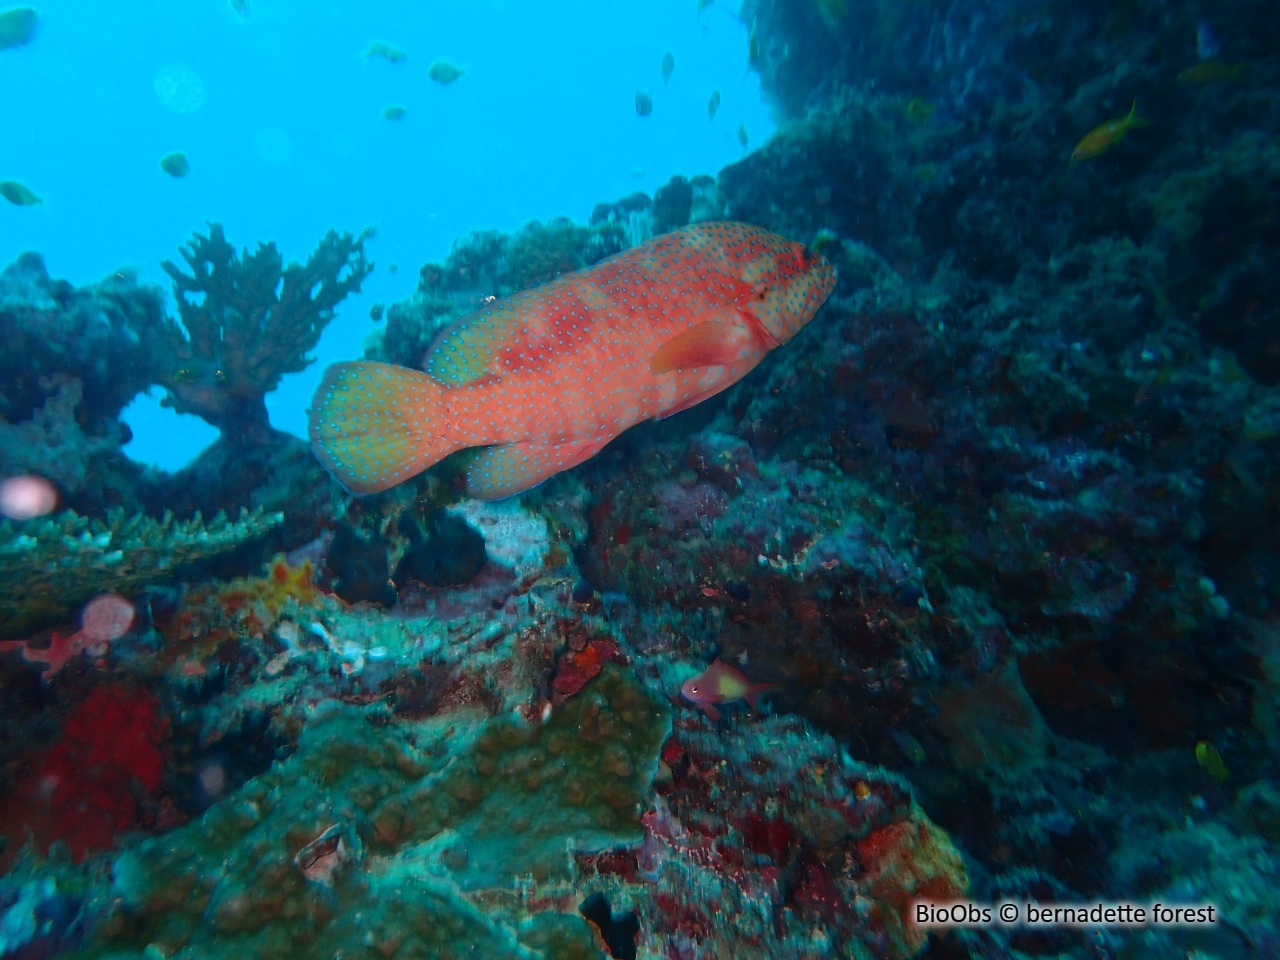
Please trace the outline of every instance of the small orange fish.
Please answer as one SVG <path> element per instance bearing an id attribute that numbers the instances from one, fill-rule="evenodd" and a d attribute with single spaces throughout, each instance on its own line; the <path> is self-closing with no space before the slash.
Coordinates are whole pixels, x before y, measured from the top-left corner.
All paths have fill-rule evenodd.
<path id="1" fill-rule="evenodd" d="M 586 460 L 632 425 L 688 409 L 742 379 L 772 350 L 789 341 L 810 321 L 836 285 L 836 271 L 824 257 L 763 228 L 732 222 L 705 222 L 685 227 L 536 288 L 494 301 L 446 328 L 428 349 L 422 371 L 376 362 L 342 362 L 327 369 L 310 410 L 309 434 L 316 458 L 352 492 L 366 495 L 396 486 L 458 450 L 480 447 L 467 467 L 467 493 L 474 498 L 497 499 L 518 493 Z"/>
<path id="2" fill-rule="evenodd" d="M 681 690 L 682 697 L 700 708 L 715 722 L 722 717 L 716 705 L 746 700 L 753 709 L 758 707 L 758 696 L 778 685 L 770 683 L 751 683 L 741 672 L 717 658 L 704 672 L 686 681 Z"/>
<path id="3" fill-rule="evenodd" d="M 1092 158 L 1106 151 L 1125 136 L 1132 127 L 1145 122 L 1136 116 L 1136 101 L 1134 101 L 1130 112 L 1125 118 L 1108 121 L 1096 127 L 1083 137 L 1075 147 L 1070 158 L 1073 163 Z"/>

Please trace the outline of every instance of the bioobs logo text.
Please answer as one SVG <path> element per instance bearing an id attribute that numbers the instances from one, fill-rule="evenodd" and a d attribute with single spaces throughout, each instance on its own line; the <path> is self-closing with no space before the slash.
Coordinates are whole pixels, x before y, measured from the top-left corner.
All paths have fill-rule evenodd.
<path id="1" fill-rule="evenodd" d="M 933 927 L 1002 925 L 1091 927 L 1184 926 L 1212 925 L 1218 923 L 1218 908 L 1213 904 L 1169 904 L 1159 902 L 1140 904 L 1124 901 L 1111 903 L 1049 904 L 1030 902 L 1003 901 L 993 905 L 962 901 L 940 904 L 918 901 L 914 906 L 914 923 L 919 926 Z"/>
<path id="2" fill-rule="evenodd" d="M 914 917 L 915 924 L 923 926 L 979 926 L 991 924 L 994 918 L 991 906 L 965 902 L 941 904 L 919 902 L 915 904 Z"/>

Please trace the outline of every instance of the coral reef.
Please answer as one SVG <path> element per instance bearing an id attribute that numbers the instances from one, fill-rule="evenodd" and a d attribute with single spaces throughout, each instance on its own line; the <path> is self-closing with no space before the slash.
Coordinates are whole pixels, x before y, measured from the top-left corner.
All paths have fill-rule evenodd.
<path id="1" fill-rule="evenodd" d="M 105 436 L 89 437 L 78 422 L 77 411 L 82 409 L 83 384 L 71 376 L 54 374 L 42 379 L 41 386 L 51 391 L 43 405 L 28 419 L 16 424 L 0 423 L 0 477 L 38 473 L 68 493 L 76 493 L 85 488 L 93 459 L 118 453 L 123 437 L 123 428 L 118 424 L 105 425 Z"/>
<path id="2" fill-rule="evenodd" d="M 39 755 L 23 760 L 30 772 L 8 790 L 0 806 L 0 832 L 8 841 L 0 861 L 0 868 L 8 869 L 21 848 L 19 841 L 29 837 L 43 854 L 56 842 L 77 862 L 95 851 L 111 848 L 117 835 L 137 826 L 145 817 L 154 823 L 165 764 L 164 748 L 167 737 L 167 723 L 153 694 L 109 682 L 95 687 L 67 716 L 59 742 Z"/>
<path id="3" fill-rule="evenodd" d="M 0 416 L 13 425 L 28 419 L 45 403 L 50 391 L 40 381 L 50 376 L 80 380 L 84 402 L 82 416 L 90 434 L 99 435 L 99 425 L 111 422 L 136 395 L 151 386 L 170 363 L 165 344 L 177 328 L 165 314 L 163 292 L 156 286 L 140 286 L 131 274 L 122 271 L 95 285 L 77 289 L 65 281 L 50 279 L 41 256 L 28 252 L 0 272 L 0 337 L 7 346 L 0 367 Z"/>
<path id="4" fill-rule="evenodd" d="M 342 499 L 296 444 L 236 426 L 263 427 L 262 400 L 367 271 L 360 241 L 331 234 L 307 265 L 283 268 L 273 247 L 237 256 L 216 226 L 185 249 L 189 273 L 174 268 L 185 332 L 164 317 L 160 295 L 122 275 L 81 291 L 50 280 L 34 254 L 0 274 L 0 333 L 20 346 L 0 361 L 0 452 L 14 471 L 44 465 L 63 495 L 181 512 L 257 505 L 259 512 L 203 528 L 118 513 L 0 525 L 0 616 L 14 636 L 66 619 L 95 592 L 147 593 L 136 625 L 90 668 L 65 669 L 47 683 L 15 656 L 5 657 L 6 823 L 33 836 L 0 883 L 0 937 L 16 949 L 119 955 L 584 957 L 1082 960 L 1277 956 L 1280 694 L 1280 391 L 1275 309 L 1280 148 L 1261 132 L 1280 126 L 1280 23 L 1262 0 L 1205 10 L 1144 0 L 1116 4 L 747 0 L 748 60 L 782 121 L 774 137 L 722 171 L 597 205 L 586 227 L 563 219 L 461 237 L 444 263 L 423 265 L 415 295 L 391 307 L 368 356 L 417 367 L 437 331 L 486 300 L 609 256 L 657 232 L 709 217 L 738 217 L 808 242 L 840 267 L 840 285 L 820 316 L 741 384 L 691 411 L 630 431 L 589 462 L 506 504 L 459 500 L 450 465 L 375 498 Z M 1222 919 L 1211 927 L 926 929 L 911 922 L 915 901 L 1215 902 Z M 120 406 L 155 381 L 229 435 L 179 479 L 136 486 L 114 463 Z M 679 694 L 715 658 L 772 687 L 764 711 L 729 704 L 716 722 Z M 1137 102 L 1145 121 L 1096 157 L 1071 162 L 1072 145 Z M 52 775 L 56 802 L 45 815 L 32 793 Z M 51 649 L 39 635 L 16 642 L 36 656 Z M 92 351 L 120 369 L 104 378 Z"/>
<path id="5" fill-rule="evenodd" d="M 104 592 L 134 593 L 150 584 L 167 582 L 185 565 L 202 560 L 263 535 L 281 522 L 282 515 L 243 511 L 237 521 L 220 514 L 206 524 L 200 517 L 179 522 L 170 514 L 160 520 L 116 510 L 102 520 L 89 519 L 68 511 L 56 516 L 18 524 L 0 520 L 0 637 L 18 637 L 67 619 L 82 603 Z"/>
<path id="6" fill-rule="evenodd" d="M 274 243 L 260 244 L 256 251 L 238 253 L 226 239 L 221 224 L 211 223 L 207 237 L 197 233 L 181 252 L 187 272 L 168 260 L 161 265 L 173 280 L 183 329 L 174 329 L 167 341 L 176 359 L 161 381 L 170 392 L 167 401 L 176 411 L 196 414 L 234 438 L 268 426 L 264 396 L 275 388 L 284 374 L 300 371 L 311 361 L 306 352 L 314 348 L 339 303 L 351 292 L 357 292 L 372 268 L 364 255 L 363 238 L 330 231 L 305 263 L 285 265 Z"/>
<path id="7" fill-rule="evenodd" d="M 291 956 L 302 945 L 314 954 L 359 950 L 374 940 L 388 956 L 435 955 L 443 943 L 496 957 L 529 955 L 518 948 L 532 927 L 515 884 L 568 878 L 573 853 L 591 853 L 641 838 L 641 797 L 657 766 L 659 748 L 669 726 L 669 712 L 620 671 L 609 672 L 544 722 L 504 717 L 487 720 L 460 715 L 407 727 L 388 726 L 376 713 L 331 705 L 307 723 L 294 756 L 209 811 L 200 821 L 143 842 L 115 861 L 111 875 L 119 906 L 104 924 L 107 943 L 198 951 L 203 955 Z M 554 918 L 574 953 L 535 951 L 534 956 L 591 956 L 591 941 L 581 917 Z M 551 900 L 539 911 L 557 912 Z"/>

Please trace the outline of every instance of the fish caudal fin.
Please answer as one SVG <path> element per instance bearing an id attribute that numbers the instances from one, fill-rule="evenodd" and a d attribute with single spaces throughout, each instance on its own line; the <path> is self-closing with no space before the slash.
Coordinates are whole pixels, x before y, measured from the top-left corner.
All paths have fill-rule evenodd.
<path id="1" fill-rule="evenodd" d="M 423 372 L 403 367 L 372 361 L 336 363 L 327 369 L 309 410 L 309 436 L 316 458 L 351 492 L 366 495 L 385 490 L 416 475 L 460 447 L 446 435 L 446 387 Z"/>
<path id="2" fill-rule="evenodd" d="M 779 684 L 771 683 L 757 683 L 750 686 L 744 695 L 744 698 L 753 710 L 759 710 L 758 700 L 760 696 L 776 688 Z"/>

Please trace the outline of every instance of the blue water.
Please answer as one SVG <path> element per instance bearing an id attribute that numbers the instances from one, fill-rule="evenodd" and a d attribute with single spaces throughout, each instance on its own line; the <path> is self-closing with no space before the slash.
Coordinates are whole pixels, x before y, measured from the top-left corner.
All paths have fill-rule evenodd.
<path id="1" fill-rule="evenodd" d="M 40 5 L 41 23 L 35 42 L 0 54 L 0 178 L 22 181 L 45 201 L 34 208 L 0 205 L 0 264 L 29 249 L 43 253 L 51 275 L 84 285 L 124 267 L 169 288 L 159 264 L 209 221 L 220 221 L 237 247 L 274 240 L 288 260 L 304 260 L 328 229 L 379 231 L 368 252 L 378 266 L 360 294 L 344 301 L 306 372 L 289 377 L 266 401 L 275 426 L 303 436 L 306 404 L 326 363 L 358 355 L 370 330 L 369 308 L 412 294 L 422 262 L 442 259 L 455 239 L 477 228 L 513 230 L 527 221 L 564 215 L 585 223 L 596 202 L 658 187 L 674 174 L 713 173 L 742 154 L 736 131 L 744 123 L 757 145 L 773 128 L 747 60 L 747 33 L 734 3 L 718 0 L 699 14 L 695 0 L 428 3 L 250 0 L 243 16 L 222 0 L 96 4 L 51 0 Z M 213 427 L 159 408 L 159 388 L 134 402 L 124 416 L 136 435 L 125 451 L 135 459 L 176 470 L 216 437 Z M 439 58 L 465 68 L 463 79 L 446 88 L 429 80 L 427 70 Z M 176 181 L 159 168 L 160 157 L 180 149 L 192 164 L 187 178 Z M 409 54 L 401 64 L 361 55 L 373 40 L 392 44 Z M 638 87 L 654 96 L 653 115 L 640 119 L 633 108 Z M 677 60 L 669 86 L 662 84 L 661 60 L 669 49 Z M 709 121 L 706 103 L 713 88 L 722 93 L 721 110 Z M 381 118 L 392 103 L 409 111 L 399 123 Z"/>

